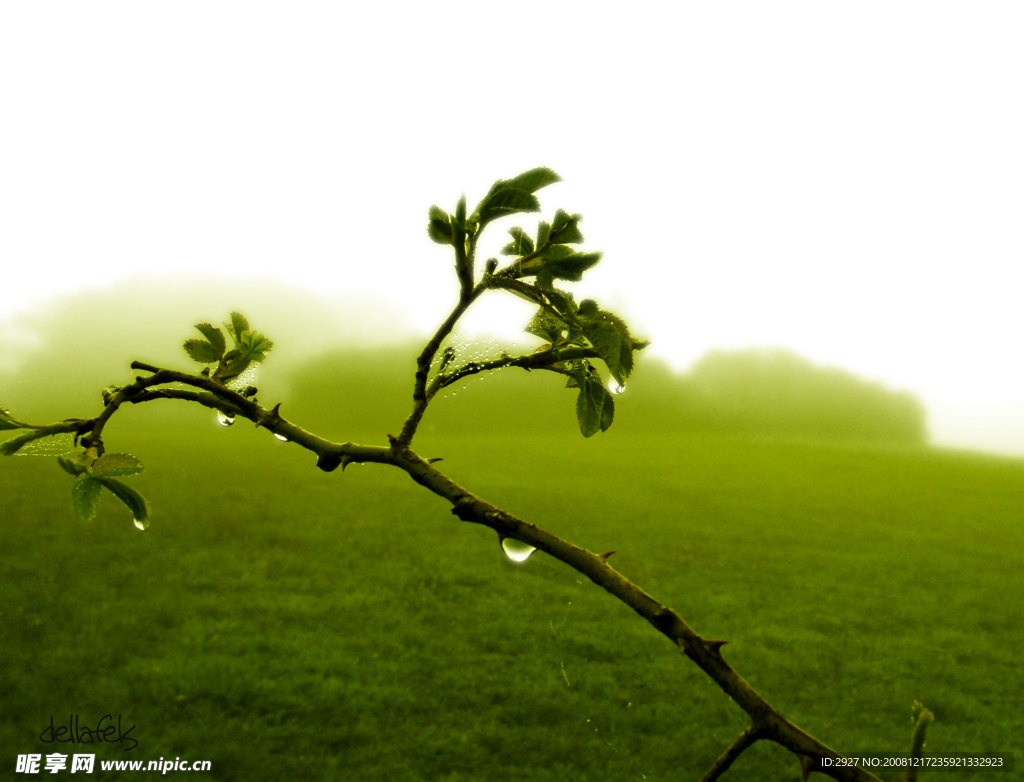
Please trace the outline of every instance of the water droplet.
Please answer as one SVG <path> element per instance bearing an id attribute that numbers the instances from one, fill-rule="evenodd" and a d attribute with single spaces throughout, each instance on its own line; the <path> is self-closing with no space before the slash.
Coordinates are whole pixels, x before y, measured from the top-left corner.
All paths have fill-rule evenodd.
<path id="1" fill-rule="evenodd" d="M 149 519 L 141 520 L 137 518 L 133 518 L 134 525 L 138 530 L 143 531 L 147 529 L 149 525 Z"/>
<path id="2" fill-rule="evenodd" d="M 610 393 L 614 395 L 620 395 L 625 392 L 626 388 L 625 383 L 620 383 L 613 378 L 608 381 L 607 387 Z"/>
<path id="3" fill-rule="evenodd" d="M 235 418 L 234 414 L 225 413 L 220 410 L 216 410 L 216 419 L 218 424 L 225 427 L 230 427 L 234 422 Z"/>
<path id="4" fill-rule="evenodd" d="M 525 562 L 536 549 L 532 546 L 516 539 L 503 536 L 500 540 L 501 546 L 506 556 L 514 562 L 520 563 Z"/>
<path id="5" fill-rule="evenodd" d="M 569 334 L 568 330 L 564 329 L 560 331 L 560 337 L 563 339 L 568 338 Z"/>
<path id="6" fill-rule="evenodd" d="M 288 442 L 288 438 L 280 434 L 276 433 L 273 435 L 279 440 L 284 442 Z"/>

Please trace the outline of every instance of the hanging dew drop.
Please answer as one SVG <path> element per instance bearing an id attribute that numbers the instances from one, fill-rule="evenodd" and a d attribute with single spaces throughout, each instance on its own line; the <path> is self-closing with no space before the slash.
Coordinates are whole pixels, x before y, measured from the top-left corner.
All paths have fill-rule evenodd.
<path id="1" fill-rule="evenodd" d="M 288 438 L 280 434 L 276 433 L 273 435 L 279 440 L 283 442 L 288 442 Z"/>
<path id="2" fill-rule="evenodd" d="M 220 410 L 216 410 L 216 419 L 218 424 L 224 427 L 230 427 L 234 422 L 235 418 L 234 414 L 225 413 Z"/>
<path id="3" fill-rule="evenodd" d="M 147 529 L 149 525 L 148 519 L 142 520 L 137 518 L 133 518 L 134 525 L 138 530 L 143 531 Z"/>
<path id="4" fill-rule="evenodd" d="M 614 395 L 620 395 L 625 392 L 626 388 L 625 383 L 620 383 L 613 378 L 608 381 L 607 387 L 609 392 Z"/>
<path id="5" fill-rule="evenodd" d="M 503 536 L 500 540 L 501 546 L 507 558 L 514 562 L 519 563 L 525 562 L 536 549 L 532 546 L 516 539 Z"/>

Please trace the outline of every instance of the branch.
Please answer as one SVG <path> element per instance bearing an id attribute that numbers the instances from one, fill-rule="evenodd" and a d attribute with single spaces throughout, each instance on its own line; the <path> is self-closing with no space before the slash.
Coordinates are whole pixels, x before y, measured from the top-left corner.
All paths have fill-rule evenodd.
<path id="1" fill-rule="evenodd" d="M 354 462 L 394 463 L 389 454 L 392 448 L 361 445 L 349 442 L 337 443 L 315 435 L 281 416 L 279 404 L 269 409 L 260 405 L 257 401 L 206 377 L 158 367 L 144 362 L 136 361 L 131 364 L 132 368 L 153 373 L 148 377 L 140 376 L 131 384 L 110 395 L 102 413 L 94 419 L 76 423 L 79 429 L 85 428 L 89 433 L 82 441 L 83 446 L 96 448 L 102 454 L 102 430 L 108 420 L 126 403 L 138 404 L 160 399 L 174 399 L 195 402 L 230 415 L 245 418 L 277 435 L 318 455 L 317 467 L 329 472 Z M 197 392 L 176 388 L 158 388 L 168 384 L 180 384 L 201 389 Z"/>
<path id="2" fill-rule="evenodd" d="M 762 737 L 755 728 L 750 727 L 738 736 L 715 761 L 702 778 L 700 782 L 713 782 L 726 772 L 739 755 Z"/>
<path id="3" fill-rule="evenodd" d="M 819 764 L 821 759 L 839 760 L 842 756 L 782 716 L 725 661 L 720 650 L 725 642 L 703 638 L 672 609 L 654 598 L 609 565 L 607 555 L 595 554 L 494 506 L 453 481 L 395 437 L 387 447 L 332 442 L 310 432 L 282 417 L 279 404 L 270 409 L 210 378 L 167 369 L 136 361 L 131 368 L 152 373 L 149 377 L 138 376 L 133 383 L 108 395 L 103 412 L 93 420 L 71 420 L 54 425 L 68 431 L 89 431 L 82 444 L 102 452 L 102 428 L 126 401 L 135 404 L 161 399 L 175 399 L 198 403 L 248 420 L 316 454 L 318 468 L 329 472 L 353 462 L 372 462 L 392 465 L 406 472 L 416 482 L 452 504 L 452 513 L 462 520 L 487 526 L 503 537 L 513 538 L 550 555 L 596 583 L 635 611 L 672 642 L 699 667 L 751 718 L 751 727 L 734 742 L 713 765 L 705 779 L 715 779 L 754 741 L 766 738 L 809 760 L 823 773 L 843 782 L 877 782 L 877 778 L 858 768 Z M 181 384 L 198 390 L 159 387 L 170 384 Z M 457 306 L 449 320 L 454 323 L 461 311 Z M 444 336 L 434 338 L 438 345 Z"/>
<path id="4" fill-rule="evenodd" d="M 417 358 L 417 367 L 415 375 L 413 398 L 413 409 L 403 426 L 397 441 L 406 447 L 410 444 L 430 400 L 427 390 L 427 380 L 432 362 L 445 338 L 449 335 L 460 318 L 485 289 L 481 285 L 468 290 L 463 286 L 458 303 L 438 329 Z"/>
<path id="5" fill-rule="evenodd" d="M 607 557 L 584 549 L 492 505 L 453 481 L 406 447 L 396 447 L 391 452 L 391 463 L 407 472 L 413 480 L 453 503 L 452 513 L 462 520 L 480 524 L 495 530 L 500 536 L 513 538 L 547 553 L 587 577 L 634 610 L 677 645 L 683 654 L 695 662 L 752 719 L 751 738 L 736 741 L 728 752 L 733 760 L 754 737 L 770 739 L 799 756 L 807 756 L 816 761 L 825 758 L 835 761 L 841 759 L 841 755 L 785 718 L 773 707 L 722 658 L 721 647 L 724 642 L 702 638 L 674 611 L 644 591 L 610 566 Z M 821 768 L 821 772 L 843 782 L 878 782 L 877 778 L 859 768 L 830 765 Z"/>
<path id="6" fill-rule="evenodd" d="M 600 358 L 598 352 L 592 348 L 578 347 L 574 346 L 557 349 L 552 349 L 548 346 L 542 346 L 539 350 L 529 354 L 512 357 L 507 355 L 486 362 L 470 362 L 451 373 L 437 375 L 427 391 L 428 400 L 441 390 L 471 375 L 508 367 L 518 367 L 526 370 L 543 369 L 570 374 L 559 369 L 553 365 L 566 361 L 583 358 Z"/>
<path id="7" fill-rule="evenodd" d="M 572 374 L 561 363 L 600 357 L 619 381 L 632 370 L 632 352 L 647 345 L 632 339 L 621 319 L 600 311 L 590 299 L 576 306 L 571 295 L 553 288 L 552 279 L 576 280 L 601 257 L 596 253 L 578 253 L 567 246 L 583 241 L 577 226 L 580 216 L 558 211 L 553 222 L 539 224 L 535 248 L 496 274 L 497 260 L 488 260 L 481 282 L 475 283 L 475 251 L 480 232 L 487 223 L 502 216 L 539 210 L 534 192 L 559 179 L 549 168 L 536 168 L 493 186 L 472 216 L 467 218 L 465 197 L 460 198 L 454 216 L 432 206 L 427 232 L 436 243 L 453 245 L 459 286 L 458 302 L 417 357 L 412 409 L 397 438 L 390 435 L 388 447 L 331 442 L 283 418 L 278 404 L 268 410 L 256 401 L 254 388 L 242 393 L 223 385 L 228 376 L 234 377 L 273 346 L 271 341 L 249 328 L 244 316 L 234 312 L 228 330 L 236 342 L 233 351 L 226 352 L 223 332 L 207 323 L 195 325 L 206 340 L 186 340 L 185 350 L 197 363 L 218 364 L 212 375 L 184 373 L 137 361 L 130 366 L 143 372 L 131 384 L 104 392 L 104 408 L 94 419 L 72 419 L 32 430 L 3 444 L 2 453 L 12 453 L 32 439 L 62 432 L 75 432 L 92 464 L 100 464 L 104 426 L 124 406 L 168 398 L 197 403 L 235 417 L 242 417 L 317 455 L 317 468 L 329 472 L 353 462 L 374 462 L 396 466 L 429 491 L 449 501 L 457 518 L 491 528 L 502 538 L 510 538 L 546 553 L 584 575 L 642 616 L 709 676 L 750 718 L 750 727 L 731 743 L 703 777 L 708 782 L 716 781 L 746 749 L 761 739 L 772 740 L 798 756 L 806 774 L 814 769 L 843 782 L 880 782 L 860 768 L 835 764 L 843 757 L 786 719 L 722 658 L 723 641 L 703 638 L 672 610 L 608 565 L 609 554 L 595 554 L 492 505 L 447 477 L 409 447 L 430 401 L 439 390 L 469 375 L 511 366 Z M 441 346 L 465 312 L 485 290 L 506 289 L 539 305 L 542 313 L 567 326 L 548 348 L 527 355 L 470 363 L 446 374 L 447 354 L 429 386 L 430 370 Z M 589 367 L 580 370 L 578 415 L 584 436 L 608 428 L 613 406 L 603 387 L 593 385 Z M 61 466 L 80 480 L 89 466 L 63 459 Z M 0 409 L 0 429 L 26 428 Z M 534 246 L 521 229 L 513 229 L 514 244 Z M 524 276 L 536 277 L 536 285 L 520 281 Z M 239 363 L 228 375 L 229 362 Z"/>

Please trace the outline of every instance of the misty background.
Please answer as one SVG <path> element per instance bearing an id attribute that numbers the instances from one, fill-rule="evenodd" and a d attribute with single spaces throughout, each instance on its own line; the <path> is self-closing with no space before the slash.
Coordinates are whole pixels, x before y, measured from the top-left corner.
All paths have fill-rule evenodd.
<path id="1" fill-rule="evenodd" d="M 758 435 L 920 445 L 928 440 L 927 412 L 914 396 L 870 382 L 838 368 L 819 366 L 787 350 L 712 350 L 686 372 L 675 370 L 664 359 L 643 354 L 617 404 L 615 436 L 633 433 Z M 382 443 L 389 431 L 397 431 L 410 411 L 415 358 L 423 345 L 385 306 L 363 301 L 324 301 L 300 291 L 256 285 L 233 285 L 231 293 L 253 326 L 275 340 L 275 347 L 252 379 L 266 407 L 281 402 L 283 413 L 297 423 L 331 438 Z M 181 349 L 195 322 L 224 320 L 210 315 L 219 304 L 221 286 L 198 279 L 171 284 L 129 283 L 73 296 L 25 322 L 25 333 L 34 335 L 0 367 L 0 395 L 17 416 L 38 423 L 66 417 L 91 417 L 99 408 L 102 388 L 130 383 L 133 358 L 164 366 L 198 370 Z M 562 432 L 576 438 L 575 390 L 566 390 L 563 375 L 509 368 L 470 377 L 440 394 L 425 420 L 421 439 L 440 432 L 482 434 Z M 214 416 L 208 409 L 161 399 L 117 419 L 121 426 L 212 427 Z M 453 365 L 499 357 L 504 350 L 529 352 L 544 343 L 530 334 L 516 342 L 457 332 L 446 342 L 454 351 Z"/>
<path id="2" fill-rule="evenodd" d="M 21 388 L 89 394 L 70 410 L 40 410 L 41 417 L 92 414 L 98 389 L 125 376 L 128 358 L 175 361 L 188 324 L 243 309 L 279 342 L 262 383 L 279 382 L 331 346 L 396 346 L 430 332 L 451 306 L 455 290 L 449 255 L 425 237 L 426 210 L 434 202 L 450 210 L 463 192 L 473 204 L 495 179 L 547 164 L 565 179 L 540 194 L 546 215 L 559 207 L 582 214 L 587 249 L 604 250 L 605 259 L 576 290 L 624 316 L 652 344 L 642 364 L 665 367 L 664 380 L 689 374 L 715 349 L 759 356 L 761 368 L 787 353 L 917 398 L 927 411 L 927 430 L 936 444 L 1024 455 L 1024 374 L 1020 360 L 1024 156 L 1023 51 L 1019 45 L 1024 13 L 1017 3 L 865 3 L 843 7 L 810 2 L 702 4 L 646 2 L 623 9 L 570 2 L 487 7 L 465 3 L 348 5 L 184 2 L 173 4 L 8 4 L 0 8 L 0 100 L 6 111 L 0 147 L 0 335 L 1 405 L 34 405 Z M 529 309 L 511 296 L 496 297 L 464 324 L 467 336 L 486 341 L 518 339 Z M 498 252 L 506 225 L 497 224 L 481 256 Z M 136 301 L 125 285 L 150 286 Z M 66 359 L 47 366 L 39 351 Z M 249 301 L 260 288 L 273 297 Z M 89 292 L 107 303 L 86 305 Z"/>

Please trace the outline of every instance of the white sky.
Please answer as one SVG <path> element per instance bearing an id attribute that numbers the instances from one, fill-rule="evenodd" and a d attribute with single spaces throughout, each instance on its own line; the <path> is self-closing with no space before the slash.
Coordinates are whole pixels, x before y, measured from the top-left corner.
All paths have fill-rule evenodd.
<path id="1" fill-rule="evenodd" d="M 551 165 L 566 181 L 541 192 L 543 206 L 583 213 L 588 248 L 604 250 L 605 260 L 578 290 L 626 313 L 659 353 L 683 368 L 711 347 L 780 346 L 916 393 L 928 404 L 937 441 L 1024 454 L 1024 309 L 1021 305 L 1024 255 L 1024 6 L 1017 2 L 762 2 L 511 3 L 131 2 L 29 2 L 0 4 L 0 322 L 44 299 L 139 275 L 215 273 L 286 281 L 325 295 L 366 293 L 404 312 L 408 325 L 426 331 L 450 305 L 453 287 L 448 255 L 424 236 L 426 208 L 435 202 L 450 209 L 463 191 L 474 204 L 493 180 L 538 165 Z M 479 330 L 519 330 L 526 316 L 513 299 Z M 492 253 L 502 244 L 507 221 L 493 232 Z"/>

